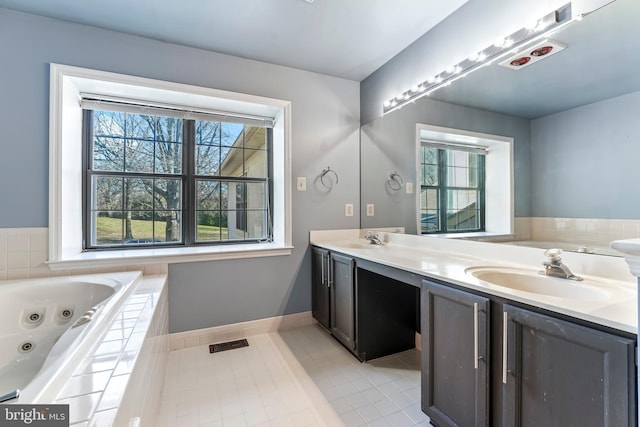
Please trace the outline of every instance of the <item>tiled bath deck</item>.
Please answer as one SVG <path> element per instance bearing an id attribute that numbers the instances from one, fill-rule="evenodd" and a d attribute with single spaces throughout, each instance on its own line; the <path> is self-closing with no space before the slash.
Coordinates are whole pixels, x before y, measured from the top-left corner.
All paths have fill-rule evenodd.
<path id="1" fill-rule="evenodd" d="M 396 426 L 429 425 L 427 416 L 420 411 L 420 352 L 412 350 L 361 364 L 317 324 L 294 329 L 257 335 L 248 337 L 249 347 L 210 354 L 207 344 L 169 352 L 158 427 L 274 426 Z"/>

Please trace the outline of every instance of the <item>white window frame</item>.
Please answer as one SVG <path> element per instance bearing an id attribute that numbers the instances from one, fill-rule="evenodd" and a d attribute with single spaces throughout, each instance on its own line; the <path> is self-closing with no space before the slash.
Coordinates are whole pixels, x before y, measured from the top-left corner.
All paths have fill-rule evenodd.
<path id="1" fill-rule="evenodd" d="M 49 183 L 49 267 L 53 270 L 70 270 L 80 268 L 112 267 L 153 263 L 164 263 L 290 255 L 292 251 L 291 202 L 291 102 L 282 100 L 177 83 L 82 68 L 52 63 L 50 69 Z M 179 105 L 189 107 L 274 118 L 273 137 L 273 204 L 273 242 L 265 243 L 188 247 L 135 249 L 83 252 L 82 214 L 82 111 L 80 104 L 80 93 L 88 93 Z"/>
<path id="2" fill-rule="evenodd" d="M 420 189 L 420 149 L 423 139 L 439 141 L 445 144 L 460 144 L 483 147 L 487 149 L 485 156 L 485 231 L 481 232 L 427 234 L 423 236 L 436 237 L 457 237 L 455 238 L 478 236 L 511 236 L 514 232 L 514 191 L 513 150 L 514 138 L 425 124 L 416 124 L 416 174 L 417 180 L 415 188 Z M 420 234 L 420 193 L 419 189 L 416 193 L 416 221 L 418 234 Z"/>

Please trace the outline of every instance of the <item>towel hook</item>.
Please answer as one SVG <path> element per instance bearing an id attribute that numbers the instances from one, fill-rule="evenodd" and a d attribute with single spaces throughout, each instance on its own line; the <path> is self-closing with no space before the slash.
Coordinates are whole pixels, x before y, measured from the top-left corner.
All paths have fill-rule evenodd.
<path id="1" fill-rule="evenodd" d="M 389 174 L 387 181 L 387 184 L 390 190 L 395 191 L 400 191 L 404 185 L 404 181 L 401 175 L 397 173 L 397 171 L 392 172 L 394 173 Z"/>
<path id="2" fill-rule="evenodd" d="M 333 169 L 332 171 L 328 165 L 327 168 L 323 169 L 320 175 L 320 181 L 323 186 L 329 190 L 331 190 L 335 184 L 337 184 L 339 180 L 339 178 L 337 174 Z M 329 180 L 329 183 L 325 182 L 325 178 L 328 174 L 332 174 L 335 178 L 335 182 L 332 182 L 332 180 Z"/>

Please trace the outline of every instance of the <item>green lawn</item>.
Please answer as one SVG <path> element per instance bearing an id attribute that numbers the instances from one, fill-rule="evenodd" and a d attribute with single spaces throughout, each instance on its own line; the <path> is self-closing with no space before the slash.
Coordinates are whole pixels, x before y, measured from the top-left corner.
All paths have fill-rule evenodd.
<path id="1" fill-rule="evenodd" d="M 123 235 L 124 220 L 116 218 L 100 217 L 97 220 L 97 226 L 96 235 L 98 244 L 102 244 L 121 243 Z M 132 220 L 131 228 L 134 239 L 149 239 L 154 238 L 153 231 L 155 225 L 155 238 L 165 240 L 165 229 L 166 225 L 164 221 Z M 228 238 L 228 230 L 225 228 L 220 229 L 219 227 L 212 226 L 198 225 L 198 240 L 224 240 Z"/>

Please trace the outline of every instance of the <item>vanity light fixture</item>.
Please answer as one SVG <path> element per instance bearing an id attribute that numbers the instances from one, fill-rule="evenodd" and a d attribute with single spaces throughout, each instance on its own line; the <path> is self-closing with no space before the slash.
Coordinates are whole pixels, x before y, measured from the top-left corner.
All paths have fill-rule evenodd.
<path id="1" fill-rule="evenodd" d="M 575 17 L 571 17 L 571 2 L 542 17 L 533 23 L 518 30 L 456 64 L 430 77 L 423 82 L 389 100 L 385 101 L 383 105 L 383 115 L 400 108 L 408 103 L 429 95 L 436 90 L 446 86 L 480 68 L 501 60 L 507 56 L 511 57 L 521 50 L 523 46 L 536 42 L 572 22 L 581 20 L 585 16 L 581 14 Z"/>

